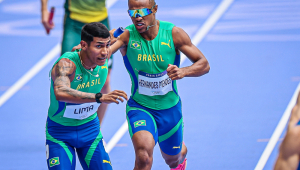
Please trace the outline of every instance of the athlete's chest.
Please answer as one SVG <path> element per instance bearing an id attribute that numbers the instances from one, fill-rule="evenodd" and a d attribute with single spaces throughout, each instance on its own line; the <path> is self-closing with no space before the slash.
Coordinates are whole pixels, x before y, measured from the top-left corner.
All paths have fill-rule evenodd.
<path id="1" fill-rule="evenodd" d="M 134 69 L 144 71 L 148 73 L 158 73 L 163 71 L 167 69 L 168 65 L 169 64 L 173 64 L 176 56 L 175 48 L 173 42 L 172 38 L 167 36 L 159 36 L 154 39 L 155 40 L 149 41 L 145 40 L 141 38 L 131 38 L 128 45 L 127 52 L 127 56 L 129 61 L 134 68 Z"/>
<path id="2" fill-rule="evenodd" d="M 103 66 L 98 66 L 98 68 L 93 71 L 83 69 L 83 68 L 76 69 L 75 77 L 71 83 L 71 88 L 79 91 L 96 93 L 100 91 L 104 84 L 106 80 L 108 71 L 107 65 Z"/>

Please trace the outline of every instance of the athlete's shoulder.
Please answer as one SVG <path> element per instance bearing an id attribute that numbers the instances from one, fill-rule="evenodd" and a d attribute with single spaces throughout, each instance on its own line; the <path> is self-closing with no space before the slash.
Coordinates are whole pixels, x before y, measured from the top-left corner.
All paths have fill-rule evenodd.
<path id="1" fill-rule="evenodd" d="M 160 29 L 168 30 L 172 30 L 175 26 L 176 25 L 170 22 L 164 21 L 159 20 L 160 24 Z"/>
<path id="2" fill-rule="evenodd" d="M 78 54 L 75 50 L 74 52 L 66 52 L 59 58 L 68 58 L 72 60 L 76 59 L 77 57 L 78 59 Z"/>
<path id="3" fill-rule="evenodd" d="M 75 67 L 77 62 L 75 61 L 79 60 L 76 58 L 79 58 L 77 52 L 66 52 L 60 57 L 59 57 L 53 65 L 54 66 L 59 62 L 63 62 L 62 59 L 66 59 L 72 61 L 75 65 Z"/>

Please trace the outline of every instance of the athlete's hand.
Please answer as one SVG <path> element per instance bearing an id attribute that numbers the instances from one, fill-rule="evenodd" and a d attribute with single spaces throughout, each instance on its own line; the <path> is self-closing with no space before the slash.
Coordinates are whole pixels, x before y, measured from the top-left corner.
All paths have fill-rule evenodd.
<path id="1" fill-rule="evenodd" d="M 126 100 L 128 100 L 127 95 L 124 91 L 119 90 L 115 90 L 107 94 L 103 94 L 101 98 L 100 99 L 101 102 L 104 103 L 109 104 L 114 102 L 115 103 L 119 104 L 119 101 L 124 102 L 124 98 Z"/>
<path id="2" fill-rule="evenodd" d="M 81 44 L 77 44 L 79 45 L 73 47 L 71 51 L 71 52 L 75 52 L 73 51 L 77 50 L 81 49 Z"/>
<path id="3" fill-rule="evenodd" d="M 113 29 L 109 31 L 111 39 L 111 45 L 115 43 L 115 42 L 119 39 L 114 37 L 114 32 L 117 30 L 115 29 Z"/>
<path id="4" fill-rule="evenodd" d="M 169 64 L 167 69 L 167 73 L 170 79 L 171 78 L 173 80 L 178 80 L 183 78 L 184 76 L 185 78 L 185 73 L 183 69 L 181 68 L 179 68 L 175 65 Z"/>
<path id="5" fill-rule="evenodd" d="M 48 10 L 43 10 L 42 13 L 42 21 L 41 21 L 47 33 L 47 30 L 50 30 L 54 28 L 54 23 L 53 20 L 51 24 L 49 24 L 49 20 L 48 22 L 50 13 Z"/>

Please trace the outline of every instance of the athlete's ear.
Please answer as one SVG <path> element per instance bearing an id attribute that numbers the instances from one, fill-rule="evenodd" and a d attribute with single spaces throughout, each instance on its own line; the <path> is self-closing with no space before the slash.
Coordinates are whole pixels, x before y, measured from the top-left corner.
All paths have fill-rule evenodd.
<path id="1" fill-rule="evenodd" d="M 158 9 L 158 5 L 157 4 L 154 8 L 154 13 L 155 15 Z"/>
<path id="2" fill-rule="evenodd" d="M 87 42 L 86 42 L 82 40 L 81 39 L 80 45 L 81 43 L 81 48 L 82 50 L 86 50 L 88 46 Z"/>

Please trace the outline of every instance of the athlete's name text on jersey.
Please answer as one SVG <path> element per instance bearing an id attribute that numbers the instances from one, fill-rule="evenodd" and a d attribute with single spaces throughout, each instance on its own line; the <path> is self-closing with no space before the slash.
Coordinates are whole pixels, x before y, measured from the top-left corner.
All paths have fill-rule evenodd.
<path id="1" fill-rule="evenodd" d="M 77 90 L 85 88 L 96 85 L 101 84 L 100 79 L 99 77 L 98 79 L 96 79 L 86 83 L 79 84 L 76 89 Z"/>
<path id="2" fill-rule="evenodd" d="M 82 114 L 90 111 L 93 110 L 94 106 L 92 104 L 91 106 L 82 108 L 79 108 L 77 112 L 77 109 L 74 110 L 74 114 Z"/>
<path id="3" fill-rule="evenodd" d="M 167 78 L 163 80 L 158 82 L 151 82 L 140 79 L 139 80 L 139 85 L 140 87 L 144 87 L 154 89 L 162 88 L 172 83 L 172 80 L 169 78 Z"/>
<path id="4" fill-rule="evenodd" d="M 151 58 L 151 55 L 149 54 L 150 55 L 145 54 L 141 55 L 143 54 L 138 54 L 138 56 L 137 60 L 140 61 L 153 61 L 164 62 L 163 57 L 162 59 L 162 55 L 157 55 L 153 54 Z"/>

